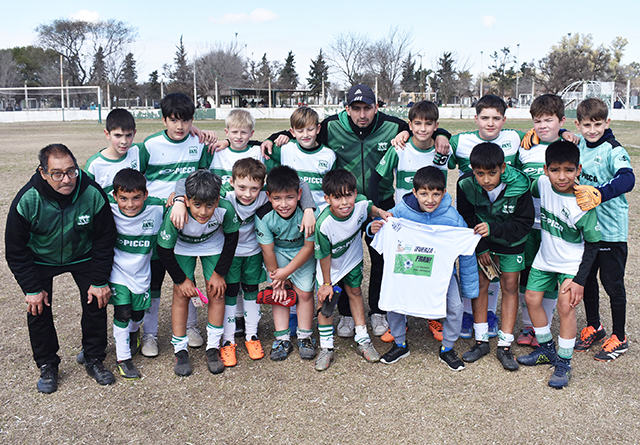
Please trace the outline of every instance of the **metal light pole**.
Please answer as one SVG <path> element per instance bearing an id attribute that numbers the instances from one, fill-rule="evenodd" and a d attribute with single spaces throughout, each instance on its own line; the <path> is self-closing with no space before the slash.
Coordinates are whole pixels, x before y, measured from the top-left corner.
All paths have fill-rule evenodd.
<path id="1" fill-rule="evenodd" d="M 519 107 L 519 73 L 520 69 L 519 64 L 519 53 L 520 45 L 518 42 L 517 46 L 517 50 L 516 73 L 516 103 Z"/>

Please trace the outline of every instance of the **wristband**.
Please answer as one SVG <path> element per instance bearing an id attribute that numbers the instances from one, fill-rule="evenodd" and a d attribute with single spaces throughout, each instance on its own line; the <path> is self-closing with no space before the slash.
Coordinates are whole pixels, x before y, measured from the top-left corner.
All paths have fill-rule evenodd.
<path id="1" fill-rule="evenodd" d="M 180 202 L 184 204 L 186 204 L 184 198 L 180 197 L 176 197 L 175 199 L 174 197 L 174 202 Z"/>
<path id="2" fill-rule="evenodd" d="M 331 286 L 331 283 L 325 283 L 327 282 L 323 283 L 323 285 L 326 285 Z"/>

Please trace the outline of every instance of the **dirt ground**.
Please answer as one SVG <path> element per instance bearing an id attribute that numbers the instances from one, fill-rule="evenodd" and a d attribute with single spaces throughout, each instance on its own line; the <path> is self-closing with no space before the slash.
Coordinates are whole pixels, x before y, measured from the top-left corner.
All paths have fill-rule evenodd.
<path id="1" fill-rule="evenodd" d="M 286 362 L 250 361 L 243 344 L 238 346 L 238 365 L 215 377 L 207 371 L 204 348 L 190 351 L 194 374 L 184 379 L 174 376 L 170 326 L 170 288 L 168 279 L 163 289 L 159 336 L 160 356 L 153 359 L 138 356 L 134 359 L 144 378 L 130 383 L 117 376 L 115 385 L 99 387 L 74 360 L 80 346 L 80 308 L 77 291 L 69 275 L 59 277 L 54 284 L 54 312 L 61 348 L 60 383 L 58 391 L 50 395 L 38 394 L 35 384 L 39 374 L 31 355 L 23 295 L 3 260 L 0 270 L 0 443 L 76 444 L 83 443 L 144 444 L 162 442 L 171 444 L 392 443 L 404 444 L 429 443 L 640 443 L 640 390 L 637 386 L 640 335 L 638 221 L 640 215 L 637 191 L 628 194 L 631 209 L 627 287 L 627 332 L 631 350 L 615 362 L 603 363 L 593 360 L 594 351 L 574 354 L 574 375 L 568 388 L 557 392 L 546 385 L 552 370 L 543 366 L 505 372 L 495 357 L 496 340 L 491 340 L 492 353 L 457 374 L 438 361 L 438 343 L 431 337 L 425 320 L 410 318 L 408 336 L 412 355 L 393 365 L 369 364 L 356 354 L 353 340 L 336 338 L 337 359 L 327 372 L 317 373 L 310 362 L 300 360 L 296 350 Z M 99 123 L 32 123 L 0 126 L 0 197 L 0 217 L 4 222 L 12 199 L 36 168 L 36 152 L 47 143 L 62 142 L 69 146 L 81 164 L 106 143 Z M 614 132 L 630 152 L 634 166 L 639 168 L 640 123 L 613 123 Z M 269 308 L 265 308 L 258 332 L 268 355 L 273 329 Z M 288 126 L 286 121 L 259 121 L 256 139 Z M 136 142 L 161 128 L 160 122 L 140 121 Z M 441 126 L 455 132 L 473 128 L 473 122 L 441 121 Z M 106 365 L 115 372 L 115 350 L 110 329 Z M 601 313 L 605 327 L 612 328 L 607 297 L 602 298 Z M 218 121 L 197 122 L 201 128 L 221 130 L 223 124 Z M 460 354 L 469 349 L 473 340 L 459 340 L 455 346 Z M 512 121 L 506 126 L 521 129 L 531 126 L 528 121 Z M 577 311 L 579 329 L 586 324 L 582 304 Z M 383 353 L 390 347 L 376 338 L 373 343 Z M 529 348 L 514 346 L 515 355 L 528 354 Z M 200 311 L 200 327 L 206 326 L 205 312 Z M 557 316 L 551 331 L 557 336 Z"/>

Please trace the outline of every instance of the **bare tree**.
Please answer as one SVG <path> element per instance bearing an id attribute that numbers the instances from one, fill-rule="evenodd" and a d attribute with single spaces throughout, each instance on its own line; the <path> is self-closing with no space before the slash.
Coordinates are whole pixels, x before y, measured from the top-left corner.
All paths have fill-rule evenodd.
<path id="1" fill-rule="evenodd" d="M 412 41 L 412 36 L 411 32 L 405 30 L 401 30 L 397 27 L 392 27 L 387 35 L 381 39 L 368 46 L 365 52 L 364 65 L 373 76 L 378 79 L 379 95 L 388 102 L 394 97 L 403 73 L 403 66 L 406 58 L 409 53 L 409 48 Z"/>
<path id="2" fill-rule="evenodd" d="M 76 85 L 82 85 L 89 79 L 91 66 L 98 51 L 101 47 L 107 68 L 120 67 L 127 51 L 127 45 L 134 41 L 136 35 L 136 31 L 123 22 L 112 19 L 106 21 L 90 22 L 62 19 L 58 19 L 49 23 L 39 25 L 36 29 L 39 44 L 42 48 L 51 49 L 62 55 L 66 62 L 65 70 L 70 78 L 70 83 Z"/>
<path id="3" fill-rule="evenodd" d="M 246 62 L 242 56 L 240 48 L 235 41 L 228 43 L 218 43 L 196 61 L 198 89 L 208 95 L 215 96 L 215 92 L 216 78 L 218 86 L 218 94 L 230 94 L 231 89 L 243 86 L 243 73 L 245 70 Z"/>
<path id="4" fill-rule="evenodd" d="M 327 53 L 327 58 L 331 66 L 343 79 L 349 87 L 361 81 L 364 68 L 364 59 L 368 43 L 368 36 L 355 32 L 339 33 L 329 45 L 329 49 Z"/>
<path id="5" fill-rule="evenodd" d="M 15 61 L 11 49 L 0 50 L 0 87 L 11 87 L 18 86 L 21 79 L 19 68 Z"/>

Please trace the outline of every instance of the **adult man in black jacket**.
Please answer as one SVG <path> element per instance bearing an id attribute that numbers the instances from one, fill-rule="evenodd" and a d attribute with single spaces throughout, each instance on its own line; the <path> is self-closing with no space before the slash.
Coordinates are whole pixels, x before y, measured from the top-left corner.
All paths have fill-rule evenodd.
<path id="1" fill-rule="evenodd" d="M 107 284 L 111 270 L 116 233 L 114 221 L 106 195 L 99 185 L 82 173 L 72 152 L 63 144 L 50 144 L 39 152 L 40 166 L 30 180 L 20 191 L 12 203 L 7 220 L 5 236 L 6 256 L 7 262 L 26 297 L 28 324 L 33 356 L 42 374 L 36 386 L 40 392 L 49 393 L 56 391 L 58 382 L 59 346 L 51 309 L 53 277 L 66 272 L 71 273 L 79 289 L 82 306 L 82 342 L 87 373 L 102 385 L 114 383 L 114 375 L 103 366 L 107 337 L 107 317 L 106 306 L 111 293 Z"/>

